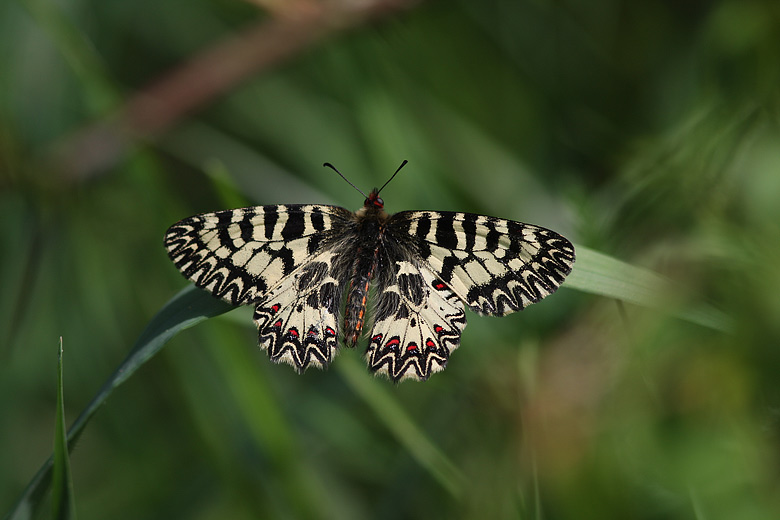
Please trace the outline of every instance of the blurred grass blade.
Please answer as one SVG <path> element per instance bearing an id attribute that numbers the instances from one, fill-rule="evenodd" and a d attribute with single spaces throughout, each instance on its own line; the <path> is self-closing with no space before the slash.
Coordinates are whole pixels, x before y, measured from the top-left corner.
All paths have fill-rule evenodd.
<path id="1" fill-rule="evenodd" d="M 189 286 L 174 297 L 155 315 L 141 334 L 132 350 L 118 368 L 104 384 L 93 399 L 72 425 L 67 436 L 68 450 L 72 449 L 87 423 L 98 409 L 106 400 L 113 390 L 125 381 L 141 366 L 158 352 L 179 331 L 192 326 L 205 319 L 227 312 L 233 308 L 202 290 Z M 26 488 L 12 510 L 4 518 L 11 520 L 32 519 L 42 504 L 51 483 L 54 457 L 49 457 Z"/>
<path id="2" fill-rule="evenodd" d="M 675 290 L 671 281 L 652 271 L 634 266 L 582 246 L 576 246 L 577 259 L 571 274 L 566 279 L 565 286 L 583 291 L 666 312 L 685 320 L 710 328 L 726 332 L 732 329 L 731 319 L 720 311 L 705 304 L 701 304 L 694 308 L 688 307 L 678 308 L 675 304 L 679 301 L 673 298 Z"/>
<path id="3" fill-rule="evenodd" d="M 69 459 L 68 446 L 64 414 L 63 365 L 63 345 L 61 336 L 58 353 L 57 396 L 55 427 L 52 502 L 52 519 L 57 520 L 70 520 L 76 518 L 75 507 L 75 497 Z"/>
<path id="4" fill-rule="evenodd" d="M 454 497 L 460 497 L 466 482 L 465 477 L 451 460 L 447 458 L 414 422 L 407 413 L 389 393 L 386 386 L 375 384 L 375 378 L 366 371 L 364 366 L 356 361 L 355 356 L 342 356 L 336 365 L 348 384 L 372 409 L 396 439 L 421 466 L 431 473 L 434 478 Z"/>

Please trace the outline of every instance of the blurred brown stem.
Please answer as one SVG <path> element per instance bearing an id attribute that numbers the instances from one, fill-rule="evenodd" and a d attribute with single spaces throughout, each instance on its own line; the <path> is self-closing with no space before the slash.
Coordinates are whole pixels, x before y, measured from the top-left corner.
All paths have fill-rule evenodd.
<path id="1" fill-rule="evenodd" d="M 288 12 L 287 15 L 270 18 L 208 49 L 134 95 L 115 113 L 106 119 L 94 123 L 68 136 L 58 143 L 51 159 L 70 181 L 80 181 L 99 174 L 116 163 L 134 139 L 150 139 L 169 129 L 184 117 L 253 75 L 268 69 L 311 46 L 329 34 L 374 20 L 416 4 L 418 0 L 339 0 L 341 1 L 306 2 L 306 8 Z"/>

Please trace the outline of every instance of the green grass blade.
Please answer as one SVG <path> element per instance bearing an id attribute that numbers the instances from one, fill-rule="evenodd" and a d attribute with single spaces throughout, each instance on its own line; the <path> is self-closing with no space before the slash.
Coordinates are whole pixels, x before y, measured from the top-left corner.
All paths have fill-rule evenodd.
<path id="1" fill-rule="evenodd" d="M 68 450 L 72 449 L 87 423 L 116 387 L 122 384 L 139 368 L 152 357 L 178 332 L 192 326 L 205 319 L 227 312 L 233 308 L 202 290 L 189 286 L 174 297 L 155 315 L 141 334 L 132 350 L 118 368 L 108 379 L 73 424 L 67 434 Z M 35 513 L 40 507 L 52 482 L 52 473 L 54 457 L 50 457 L 43 465 L 25 489 L 14 507 L 4 518 L 11 520 L 24 520 L 34 518 Z"/>
<path id="2" fill-rule="evenodd" d="M 62 338 L 60 338 L 58 357 L 57 394 L 57 399 L 55 425 L 54 452 L 52 496 L 52 519 L 57 520 L 70 520 L 76 518 L 75 507 L 75 497 L 70 465 L 64 411 L 63 366 L 63 349 Z"/>
<path id="3" fill-rule="evenodd" d="M 373 377 L 366 371 L 364 366 L 356 361 L 355 356 L 342 356 L 335 365 L 351 388 L 370 406 L 396 439 L 421 466 L 431 473 L 436 480 L 454 497 L 460 497 L 466 483 L 466 479 L 454 463 L 443 453 L 438 448 L 415 423 L 391 395 L 385 386 L 374 384 Z"/>
<path id="4" fill-rule="evenodd" d="M 671 313 L 680 318 L 713 329 L 727 332 L 732 329 L 731 319 L 720 311 L 705 304 L 692 308 L 679 308 L 669 303 L 669 297 L 674 294 L 674 287 L 671 281 L 652 271 L 631 265 L 583 246 L 576 246 L 577 260 L 571 273 L 567 278 L 564 285 L 570 288 L 614 299 Z"/>

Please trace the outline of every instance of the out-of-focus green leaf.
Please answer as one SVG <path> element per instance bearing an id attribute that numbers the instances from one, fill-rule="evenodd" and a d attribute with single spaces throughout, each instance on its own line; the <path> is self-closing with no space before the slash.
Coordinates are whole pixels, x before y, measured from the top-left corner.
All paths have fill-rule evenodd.
<path id="1" fill-rule="evenodd" d="M 63 12 L 61 8 L 57 3 L 46 0 L 23 0 L 22 3 L 47 34 L 56 44 L 58 49 L 73 71 L 79 78 L 86 94 L 83 98 L 90 104 L 96 115 L 102 114 L 113 108 L 121 100 L 115 88 L 111 85 L 100 57 L 91 44 Z"/>

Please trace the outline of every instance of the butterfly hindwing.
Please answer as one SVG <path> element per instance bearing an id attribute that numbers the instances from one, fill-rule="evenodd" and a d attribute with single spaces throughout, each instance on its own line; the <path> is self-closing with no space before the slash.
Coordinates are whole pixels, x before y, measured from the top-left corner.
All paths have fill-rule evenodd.
<path id="1" fill-rule="evenodd" d="M 259 343 L 273 361 L 289 363 L 301 373 L 310 365 L 320 368 L 327 367 L 332 360 L 338 347 L 338 313 L 341 296 L 341 283 L 333 276 L 332 261 L 335 254 L 331 251 L 325 251 L 304 265 L 298 272 L 270 291 L 256 304 L 254 319 L 258 327 Z"/>
<path id="2" fill-rule="evenodd" d="M 457 296 L 477 313 L 500 316 L 519 310 L 542 299 L 556 290 L 570 271 L 575 258 L 573 245 L 562 236 L 545 228 L 504 219 L 466 213 L 423 211 L 405 211 L 392 216 L 388 224 L 390 231 L 400 237 L 411 238 L 417 253 L 441 281 L 448 285 Z"/>
<path id="3" fill-rule="evenodd" d="M 374 372 L 383 374 L 395 381 L 406 379 L 425 380 L 433 373 L 443 370 L 452 351 L 459 346 L 461 332 L 466 325 L 463 303 L 453 292 L 426 267 L 421 267 L 410 261 L 399 260 L 394 266 L 395 275 L 387 285 L 380 285 L 377 290 L 378 298 L 375 313 L 375 322 L 370 336 L 367 357 L 369 368 Z"/>

